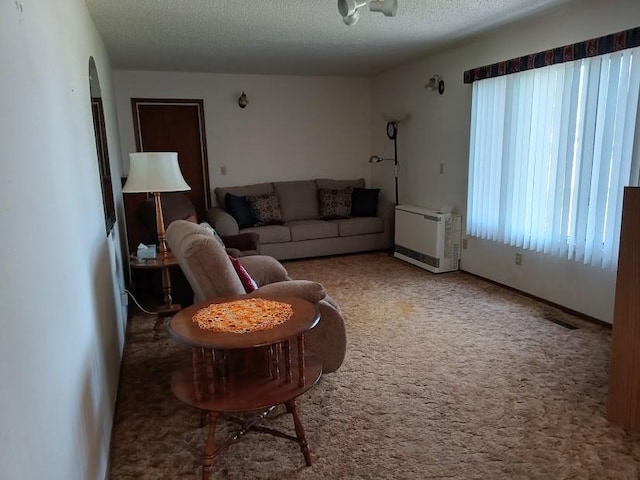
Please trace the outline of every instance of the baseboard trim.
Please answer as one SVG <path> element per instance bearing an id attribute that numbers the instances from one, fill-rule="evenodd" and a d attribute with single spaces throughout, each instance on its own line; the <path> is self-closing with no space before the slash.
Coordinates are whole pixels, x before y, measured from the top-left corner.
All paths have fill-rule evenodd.
<path id="1" fill-rule="evenodd" d="M 498 286 L 510 291 L 514 292 L 558 309 L 564 312 L 594 324 L 612 329 L 612 324 L 609 323 L 596 318 L 574 310 L 567 307 L 534 295 L 510 286 L 461 269 L 460 271 Z"/>

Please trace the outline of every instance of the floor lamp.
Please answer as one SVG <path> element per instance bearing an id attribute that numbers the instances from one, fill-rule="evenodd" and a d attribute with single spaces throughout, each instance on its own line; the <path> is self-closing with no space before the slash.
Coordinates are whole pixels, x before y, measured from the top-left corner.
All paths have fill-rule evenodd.
<path id="1" fill-rule="evenodd" d="M 369 158 L 369 163 L 378 163 L 384 161 L 394 161 L 395 193 L 395 204 L 399 205 L 398 180 L 399 169 L 397 151 L 397 140 L 398 124 L 403 120 L 408 119 L 408 114 L 398 115 L 396 119 L 389 119 L 386 128 L 387 135 L 394 143 L 394 158 L 384 158 L 374 155 Z"/>
<path id="2" fill-rule="evenodd" d="M 378 163 L 384 161 L 393 161 L 394 163 L 395 190 L 395 204 L 397 205 L 399 204 L 398 185 L 398 171 L 399 169 L 397 159 L 397 155 L 392 158 L 382 158 L 378 156 L 374 155 L 369 158 L 369 163 Z"/>
<path id="3" fill-rule="evenodd" d="M 177 152 L 147 152 L 143 153 L 129 153 L 130 161 L 129 175 L 121 192 L 125 193 L 152 193 L 154 197 L 156 213 L 156 222 L 158 241 L 158 258 L 167 257 L 168 248 L 166 243 L 164 222 L 160 194 L 166 192 L 186 191 L 191 189 L 182 176 L 178 162 Z"/>

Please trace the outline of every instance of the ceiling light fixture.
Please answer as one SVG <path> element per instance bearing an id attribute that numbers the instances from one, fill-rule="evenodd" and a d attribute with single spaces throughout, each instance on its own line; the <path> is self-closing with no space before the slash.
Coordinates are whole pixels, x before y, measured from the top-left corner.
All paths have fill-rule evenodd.
<path id="1" fill-rule="evenodd" d="M 367 0 L 338 0 L 338 11 L 343 18 L 343 22 L 348 26 L 355 25 L 358 21 L 360 17 L 360 9 L 367 5 Z M 383 13 L 385 16 L 392 17 L 396 15 L 397 10 L 398 0 L 370 0 L 369 5 L 370 11 Z"/>
<path id="2" fill-rule="evenodd" d="M 397 11 L 398 1 L 396 0 L 371 0 L 369 7 L 371 11 L 379 12 L 383 13 L 386 17 L 391 17 L 395 16 Z"/>
<path id="3" fill-rule="evenodd" d="M 349 26 L 353 25 L 358 22 L 360 14 L 359 9 L 366 5 L 366 0 L 338 0 L 338 10 L 340 14 L 343 18 L 344 23 Z"/>

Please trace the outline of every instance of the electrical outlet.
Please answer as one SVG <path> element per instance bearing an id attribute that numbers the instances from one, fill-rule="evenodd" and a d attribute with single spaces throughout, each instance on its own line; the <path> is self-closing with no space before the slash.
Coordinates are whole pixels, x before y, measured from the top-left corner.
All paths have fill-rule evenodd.
<path id="1" fill-rule="evenodd" d="M 440 174 L 444 174 L 444 164 L 442 163 L 440 163 L 439 172 Z"/>
<path id="2" fill-rule="evenodd" d="M 516 253 L 515 257 L 515 261 L 516 265 L 521 265 L 522 263 L 522 259 L 523 255 L 520 253 Z"/>

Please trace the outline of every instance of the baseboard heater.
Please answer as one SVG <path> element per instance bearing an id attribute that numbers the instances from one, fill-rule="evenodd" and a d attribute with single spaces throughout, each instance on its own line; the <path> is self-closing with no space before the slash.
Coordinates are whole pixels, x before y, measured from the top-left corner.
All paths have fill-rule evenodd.
<path id="1" fill-rule="evenodd" d="M 441 273 L 459 270 L 461 239 L 461 214 L 444 213 L 410 205 L 397 205 L 395 211 L 395 243 L 394 256 L 407 262 L 435 273 Z"/>

